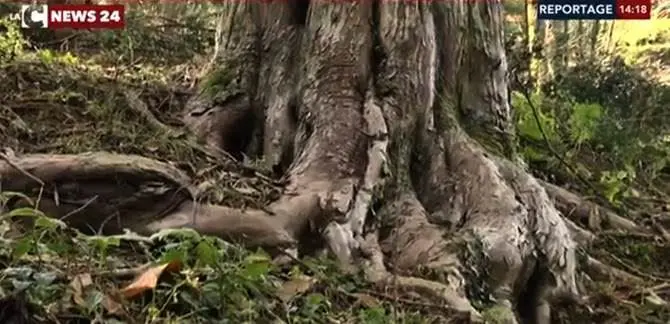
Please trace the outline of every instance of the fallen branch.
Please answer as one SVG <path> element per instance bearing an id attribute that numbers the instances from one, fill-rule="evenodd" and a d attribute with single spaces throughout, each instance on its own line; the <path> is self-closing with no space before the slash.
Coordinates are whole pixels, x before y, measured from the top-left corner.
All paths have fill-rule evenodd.
<path id="1" fill-rule="evenodd" d="M 666 229 L 658 222 L 656 217 L 653 217 L 652 220 L 652 224 L 654 227 L 660 234 L 666 242 L 670 242 L 670 232 Z"/>

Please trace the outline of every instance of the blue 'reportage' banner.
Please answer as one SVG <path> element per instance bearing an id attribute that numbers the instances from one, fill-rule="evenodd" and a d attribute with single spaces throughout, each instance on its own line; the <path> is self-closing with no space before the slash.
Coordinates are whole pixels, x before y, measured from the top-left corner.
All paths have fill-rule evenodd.
<path id="1" fill-rule="evenodd" d="M 616 19 L 617 8 L 616 7 L 616 0 L 537 0 L 537 9 L 538 19 L 549 20 L 607 20 Z"/>

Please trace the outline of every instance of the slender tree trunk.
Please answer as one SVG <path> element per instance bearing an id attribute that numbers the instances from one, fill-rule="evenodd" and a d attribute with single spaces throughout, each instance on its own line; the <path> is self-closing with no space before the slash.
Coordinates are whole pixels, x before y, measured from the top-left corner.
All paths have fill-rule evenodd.
<path id="1" fill-rule="evenodd" d="M 531 20 L 532 19 L 531 12 L 532 5 L 531 7 L 527 1 L 524 3 L 522 28 L 523 34 L 523 44 L 522 42 L 524 53 L 523 57 L 524 59 L 523 63 L 526 69 L 528 67 L 528 76 L 532 79 L 531 61 L 532 63 L 532 43 L 533 33 L 532 28 L 533 24 Z"/>
<path id="2" fill-rule="evenodd" d="M 607 38 L 606 49 L 605 49 L 607 53 L 612 53 L 616 47 L 616 43 L 613 36 L 615 27 L 616 21 L 611 21 L 607 30 Z"/>
<path id="3" fill-rule="evenodd" d="M 600 22 L 601 21 L 597 20 L 592 23 L 592 25 L 589 43 L 589 59 L 593 61 L 597 55 L 598 47 L 597 49 L 599 39 L 600 31 Z"/>
<path id="4" fill-rule="evenodd" d="M 542 84 L 549 74 L 547 59 L 549 51 L 547 37 L 550 26 L 549 22 L 544 20 L 533 20 L 535 23 L 532 29 L 534 34 L 531 41 L 532 50 L 531 73 L 533 77 L 532 79 L 537 86 L 538 90 L 540 85 Z M 533 14 L 532 16 L 536 17 L 536 8 L 532 7 Z"/>
<path id="5" fill-rule="evenodd" d="M 568 21 L 563 21 L 562 25 L 562 29 L 557 40 L 558 44 L 557 47 L 557 51 L 559 60 L 557 60 L 558 69 L 558 73 L 563 73 L 566 68 L 569 64 L 570 56 L 573 51 L 570 42 L 571 39 L 569 29 L 570 29 L 570 25 Z M 577 42 L 579 46 L 579 37 L 577 37 Z M 579 48 L 576 49 L 579 51 Z"/>

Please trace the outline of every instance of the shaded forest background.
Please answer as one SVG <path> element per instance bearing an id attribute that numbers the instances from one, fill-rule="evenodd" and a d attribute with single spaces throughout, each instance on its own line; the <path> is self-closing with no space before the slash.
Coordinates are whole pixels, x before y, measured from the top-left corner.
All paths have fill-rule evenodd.
<path id="1" fill-rule="evenodd" d="M 651 230 L 622 234 L 590 219 L 585 221 L 591 230 L 603 232 L 589 252 L 637 276 L 642 282 L 615 282 L 590 288 L 589 302 L 575 310 L 560 310 L 556 321 L 568 323 L 617 322 L 666 323 L 670 318 L 670 232 L 670 111 L 670 20 L 657 19 L 662 7 L 658 5 L 651 21 L 598 21 L 536 22 L 532 9 L 520 2 L 506 3 L 506 40 L 520 151 L 537 176 L 581 194 L 626 216 L 628 220 Z M 375 323 L 423 323 L 448 319 L 448 309 L 392 291 L 377 291 L 352 274 L 342 274 L 327 258 L 307 259 L 290 269 L 277 269 L 263 251 L 249 251 L 225 242 L 186 231 L 165 232 L 148 239 L 132 235 L 111 237 L 75 235 L 60 222 L 42 216 L 37 208 L 4 210 L 2 218 L 21 216 L 37 218 L 31 236 L 17 237 L 5 222 L 0 229 L 0 259 L 4 269 L 0 275 L 0 322 L 11 314 L 21 314 L 45 321 L 83 320 L 87 318 L 171 322 L 225 320 L 232 322 L 282 321 L 290 323 L 356 322 Z M 167 125 L 180 127 L 179 113 L 210 57 L 214 44 L 217 6 L 201 4 L 175 5 L 144 4 L 127 6 L 127 28 L 119 31 L 25 31 L 5 17 L 0 22 L 0 146 L 7 149 L 3 154 L 40 153 L 77 153 L 101 150 L 142 155 L 175 162 L 208 185 L 206 199 L 233 207 L 259 207 L 279 196 L 279 185 L 261 175 L 270 173 L 261 161 L 225 161 L 213 168 L 207 157 L 181 134 L 153 127 L 142 106 Z M 168 262 L 167 271 L 179 264 L 180 273 L 158 283 L 142 282 L 137 290 L 125 289 L 132 276 L 152 270 L 142 265 Z M 1 205 L 20 198 L 20 193 L 2 192 Z M 0 14 L 17 12 L 17 6 L 1 4 Z M 153 294 L 139 296 L 142 290 L 154 290 Z"/>

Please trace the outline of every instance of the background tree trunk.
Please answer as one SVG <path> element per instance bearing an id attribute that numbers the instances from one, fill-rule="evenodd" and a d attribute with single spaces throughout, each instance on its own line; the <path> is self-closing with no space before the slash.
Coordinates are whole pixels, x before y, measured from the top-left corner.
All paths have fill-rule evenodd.
<path id="1" fill-rule="evenodd" d="M 589 49 L 590 49 L 588 58 L 593 61 L 597 56 L 598 52 L 598 48 L 599 36 L 601 32 L 600 27 L 600 22 L 601 21 L 597 20 L 591 24 L 592 27 L 590 32 L 589 43 Z"/>

